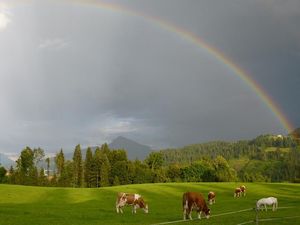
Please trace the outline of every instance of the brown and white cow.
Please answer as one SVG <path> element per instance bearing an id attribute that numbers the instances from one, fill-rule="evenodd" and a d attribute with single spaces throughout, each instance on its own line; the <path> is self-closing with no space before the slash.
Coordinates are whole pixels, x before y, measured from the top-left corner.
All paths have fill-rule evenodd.
<path id="1" fill-rule="evenodd" d="M 245 185 L 241 185 L 240 187 L 242 196 L 246 196 L 246 189 Z"/>
<path id="2" fill-rule="evenodd" d="M 240 189 L 239 187 L 235 189 L 234 193 L 234 197 L 238 197 L 238 199 L 241 195 L 241 187 Z"/>
<path id="3" fill-rule="evenodd" d="M 132 213 L 136 213 L 136 209 L 139 208 L 143 209 L 145 213 L 148 213 L 148 206 L 143 199 L 140 194 L 124 193 L 122 192 L 117 194 L 116 205 L 116 209 L 117 213 L 121 212 L 122 214 L 123 212 L 122 208 L 125 206 L 132 206 Z"/>
<path id="4" fill-rule="evenodd" d="M 215 203 L 215 199 L 216 195 L 215 192 L 211 191 L 208 193 L 208 201 L 211 206 L 213 203 Z"/>
<path id="5" fill-rule="evenodd" d="M 203 212 L 208 220 L 209 216 L 210 216 L 210 210 L 207 206 L 206 202 L 202 194 L 194 192 L 187 192 L 183 194 L 182 205 L 183 203 L 183 219 L 186 220 L 186 216 L 188 215 L 189 219 L 192 220 L 192 216 L 191 215 L 194 208 L 196 210 L 198 215 L 198 219 L 201 219 L 201 213 Z"/>

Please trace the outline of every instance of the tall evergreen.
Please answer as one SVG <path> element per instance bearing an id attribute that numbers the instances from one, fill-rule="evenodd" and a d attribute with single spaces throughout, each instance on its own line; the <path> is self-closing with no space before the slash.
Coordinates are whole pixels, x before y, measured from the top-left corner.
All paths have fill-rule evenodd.
<path id="1" fill-rule="evenodd" d="M 79 144 L 75 147 L 75 149 L 73 157 L 73 176 L 74 186 L 77 187 L 81 187 L 83 182 L 83 170 L 82 159 L 81 148 Z"/>
<path id="2" fill-rule="evenodd" d="M 86 153 L 84 168 L 84 177 L 85 183 L 87 187 L 92 187 L 92 178 L 93 162 L 93 158 L 92 151 L 90 147 L 88 147 Z"/>
<path id="3" fill-rule="evenodd" d="M 64 154 L 62 148 L 59 153 L 56 154 L 55 161 L 57 172 L 57 177 L 60 177 L 64 170 L 65 159 Z"/>
<path id="4" fill-rule="evenodd" d="M 31 148 L 27 147 L 26 148 L 22 150 L 21 154 L 17 161 L 17 175 L 18 173 L 17 181 L 18 183 L 27 185 L 31 185 L 35 175 L 34 171 L 33 171 L 35 167 L 34 166 L 34 154 Z"/>
<path id="5" fill-rule="evenodd" d="M 48 156 L 45 160 L 45 161 L 47 165 L 47 172 L 46 173 L 49 181 L 50 171 L 50 159 Z"/>
<path id="6" fill-rule="evenodd" d="M 109 183 L 110 171 L 110 165 L 107 155 L 104 153 L 102 153 L 101 156 L 101 161 L 100 178 L 100 186 L 105 187 L 105 186 L 109 186 L 110 182 Z"/>
<path id="7" fill-rule="evenodd" d="M 102 161 L 101 156 L 101 151 L 99 147 L 97 147 L 95 151 L 95 153 L 93 157 L 92 166 L 92 172 L 91 177 L 92 187 L 99 187 L 100 185 L 100 173 Z"/>

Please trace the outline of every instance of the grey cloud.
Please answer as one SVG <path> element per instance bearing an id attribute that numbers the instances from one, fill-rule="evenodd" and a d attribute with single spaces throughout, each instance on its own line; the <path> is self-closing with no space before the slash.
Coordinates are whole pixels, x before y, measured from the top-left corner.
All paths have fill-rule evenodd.
<path id="1" fill-rule="evenodd" d="M 8 52 L 12 49 L 9 60 L 6 53 L 0 52 L 1 61 L 7 59 L 0 69 L 0 107 L 6 109 L 1 112 L 0 122 L 8 128 L 0 128 L 0 151 L 19 151 L 24 146 L 28 145 L 44 147 L 47 151 L 56 151 L 61 147 L 70 149 L 77 144 L 88 145 L 100 144 L 119 135 L 123 135 L 155 148 L 182 145 L 215 139 L 232 140 L 243 138 L 251 138 L 262 133 L 285 133 L 286 131 L 270 110 L 244 81 L 225 65 L 217 60 L 204 49 L 198 47 L 179 36 L 162 28 L 154 23 L 138 17 L 86 6 L 62 4 L 53 4 L 49 1 L 46 5 L 39 3 L 17 10 L 15 28 L 0 38 L 0 46 Z M 288 65 L 291 74 L 297 70 L 299 57 L 289 61 L 285 54 L 280 57 L 276 57 L 278 51 L 287 51 L 298 44 L 293 35 L 286 37 L 278 32 L 285 31 L 286 26 L 277 27 L 275 22 L 268 16 L 271 12 L 262 7 L 260 3 L 244 3 L 240 1 L 224 1 L 216 3 L 209 1 L 191 1 L 187 3 L 182 1 L 163 2 L 133 1 L 121 3 L 127 6 L 165 19 L 195 33 L 221 49 L 238 63 L 251 72 L 256 80 L 266 85 L 272 92 L 272 96 L 279 96 L 285 109 L 300 109 L 298 103 L 285 105 L 281 95 L 295 102 L 294 94 L 299 94 L 295 88 L 290 96 L 289 88 L 300 80 L 296 76 L 286 75 L 291 81 L 282 83 L 277 68 L 284 70 Z M 11 38 L 23 30 L 27 32 L 21 43 Z M 271 88 L 279 86 L 283 87 L 280 92 Z M 274 72 L 269 69 L 276 62 Z M 295 114 L 293 118 L 297 123 L 299 118 Z M 285 17 L 286 21 L 293 20 Z"/>

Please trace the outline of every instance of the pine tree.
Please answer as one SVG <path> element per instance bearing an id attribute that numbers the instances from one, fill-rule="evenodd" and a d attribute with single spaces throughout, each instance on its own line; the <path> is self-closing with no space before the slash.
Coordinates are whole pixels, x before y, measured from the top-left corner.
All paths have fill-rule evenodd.
<path id="1" fill-rule="evenodd" d="M 90 147 L 88 147 L 86 153 L 86 155 L 84 167 L 84 179 L 87 187 L 92 187 L 92 178 L 91 180 L 92 175 L 93 163 L 93 158 L 92 151 Z"/>
<path id="2" fill-rule="evenodd" d="M 109 186 L 110 182 L 109 184 L 110 171 L 111 167 L 110 169 L 110 165 L 107 155 L 104 153 L 102 153 L 101 156 L 101 160 L 102 164 L 101 162 L 100 177 L 100 186 L 105 187 L 105 186 Z"/>
<path id="3" fill-rule="evenodd" d="M 74 166 L 73 164 L 73 172 L 74 186 L 76 187 L 80 187 L 82 186 L 83 178 L 83 171 L 82 160 L 81 149 L 80 145 L 76 145 L 73 157 Z"/>
<path id="4" fill-rule="evenodd" d="M 110 151 L 109 147 L 107 143 L 103 143 L 105 144 L 101 145 L 101 151 L 108 156 L 110 152 Z"/>
<path id="5" fill-rule="evenodd" d="M 46 161 L 47 165 L 47 172 L 46 173 L 49 181 L 50 171 L 50 159 L 48 156 L 45 161 Z"/>
<path id="6" fill-rule="evenodd" d="M 92 187 L 99 187 L 100 185 L 100 173 L 102 161 L 101 156 L 101 151 L 99 147 L 97 147 L 95 151 L 94 158 L 93 156 L 92 168 L 92 172 L 91 177 Z"/>
<path id="7" fill-rule="evenodd" d="M 28 185 L 30 185 L 34 178 L 34 154 L 31 148 L 27 147 L 26 148 L 22 150 L 21 154 L 17 161 L 17 171 L 18 178 L 17 176 L 18 183 Z"/>
<path id="8" fill-rule="evenodd" d="M 57 177 L 59 178 L 63 172 L 64 170 L 65 159 L 64 154 L 62 148 L 59 153 L 56 154 L 55 160 L 57 171 Z"/>

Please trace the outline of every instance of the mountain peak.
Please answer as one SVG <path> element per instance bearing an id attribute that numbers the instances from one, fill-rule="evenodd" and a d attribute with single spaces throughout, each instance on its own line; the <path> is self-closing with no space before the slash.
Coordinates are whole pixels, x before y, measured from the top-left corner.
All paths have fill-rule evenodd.
<path id="1" fill-rule="evenodd" d="M 113 140 L 109 145 L 110 148 L 113 149 L 123 149 L 127 151 L 128 159 L 134 160 L 135 159 L 145 159 L 147 155 L 151 152 L 151 148 L 148 146 L 144 145 L 132 140 L 122 136 L 119 136 Z"/>

